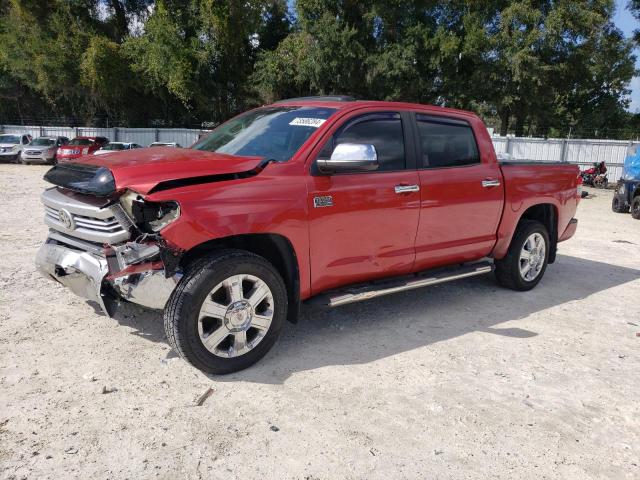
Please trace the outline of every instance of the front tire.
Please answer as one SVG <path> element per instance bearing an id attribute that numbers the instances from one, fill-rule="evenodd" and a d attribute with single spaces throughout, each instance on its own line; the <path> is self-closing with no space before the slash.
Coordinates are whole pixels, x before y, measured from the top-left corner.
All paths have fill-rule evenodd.
<path id="1" fill-rule="evenodd" d="M 518 291 L 529 291 L 539 283 L 545 272 L 548 263 L 549 249 L 550 245 L 548 231 L 542 223 L 532 220 L 522 220 L 519 224 L 509 247 L 507 255 L 496 262 L 495 276 L 500 285 Z"/>
<path id="2" fill-rule="evenodd" d="M 636 195 L 632 200 L 630 209 L 631 211 L 631 216 L 635 219 L 636 219 L 640 220 L 640 195 Z"/>
<path id="3" fill-rule="evenodd" d="M 618 213 L 628 213 L 629 211 L 629 207 L 625 205 L 625 202 L 620 197 L 614 196 L 613 200 L 612 201 L 612 208 L 613 212 Z"/>
<path id="4" fill-rule="evenodd" d="M 285 285 L 279 273 L 266 259 L 251 253 L 239 250 L 224 250 L 211 255 L 193 264 L 171 295 L 164 312 L 164 324 L 168 341 L 180 356 L 197 368 L 207 373 L 224 374 L 235 372 L 246 368 L 260 360 L 271 348 L 278 338 L 287 314 L 287 295 Z"/>

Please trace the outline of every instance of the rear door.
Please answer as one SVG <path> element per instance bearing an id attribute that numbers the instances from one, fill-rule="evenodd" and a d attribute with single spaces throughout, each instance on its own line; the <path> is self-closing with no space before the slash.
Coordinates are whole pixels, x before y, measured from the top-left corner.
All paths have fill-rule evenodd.
<path id="1" fill-rule="evenodd" d="M 472 125 L 466 119 L 416 113 L 414 126 L 416 137 L 421 193 L 421 212 L 416 242 L 416 271 L 442 265 L 476 260 L 490 253 L 496 241 L 496 234 L 504 202 L 504 186 L 499 165 L 486 149 L 481 151 Z"/>
<path id="2" fill-rule="evenodd" d="M 411 126 L 399 111 L 370 111 L 366 113 L 353 113 L 341 123 L 313 159 L 308 180 L 308 200 L 310 224 L 310 250 L 312 291 L 316 293 L 342 285 L 410 272 L 415 258 L 414 245 L 419 216 L 420 198 L 418 173 L 415 167 L 415 152 L 410 135 Z M 316 158 L 329 158 L 334 147 L 341 143 L 373 144 L 377 152 L 379 167 L 378 171 L 363 173 L 320 174 L 315 166 Z"/>

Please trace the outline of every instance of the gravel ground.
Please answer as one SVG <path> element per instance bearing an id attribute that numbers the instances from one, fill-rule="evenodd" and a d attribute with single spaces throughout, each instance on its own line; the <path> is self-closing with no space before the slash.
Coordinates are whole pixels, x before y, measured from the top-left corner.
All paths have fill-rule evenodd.
<path id="1" fill-rule="evenodd" d="M 561 245 L 557 263 L 549 267 L 541 284 L 533 292 L 517 293 L 497 287 L 491 275 L 392 296 L 328 311 L 304 308 L 300 324 L 286 326 L 282 339 L 258 365 L 232 376 L 209 377 L 186 365 L 166 345 L 160 315 L 131 305 L 111 319 L 97 314 L 90 305 L 35 272 L 33 258 L 46 234 L 38 195 L 45 186 L 42 166 L 0 165 L 0 254 L 4 262 L 0 275 L 0 476 L 4 478 L 169 478 L 369 479 L 374 478 L 613 478 L 640 478 L 640 336 L 640 221 L 610 211 L 611 192 L 600 191 L 580 204 L 578 235 Z M 209 388 L 214 390 L 201 407 L 194 403 Z"/>

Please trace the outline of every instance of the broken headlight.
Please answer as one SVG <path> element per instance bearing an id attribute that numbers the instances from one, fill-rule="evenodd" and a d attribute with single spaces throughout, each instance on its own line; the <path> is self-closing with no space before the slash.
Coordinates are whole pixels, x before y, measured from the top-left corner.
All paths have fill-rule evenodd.
<path id="1" fill-rule="evenodd" d="M 151 202 L 146 200 L 140 195 L 135 192 L 129 191 L 120 198 L 120 202 L 125 210 L 141 230 L 147 233 L 156 233 L 180 217 L 180 208 L 178 203 L 173 201 L 163 202 Z"/>

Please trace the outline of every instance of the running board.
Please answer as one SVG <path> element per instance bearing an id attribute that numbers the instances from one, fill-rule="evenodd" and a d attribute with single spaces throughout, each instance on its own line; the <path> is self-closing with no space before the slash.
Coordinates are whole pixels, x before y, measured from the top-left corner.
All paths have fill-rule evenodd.
<path id="1" fill-rule="evenodd" d="M 307 303 L 325 306 L 334 307 L 367 300 L 394 293 L 452 281 L 489 273 L 494 269 L 493 263 L 483 261 L 470 264 L 464 264 L 459 267 L 435 270 L 430 270 L 409 276 L 405 276 L 398 279 L 389 279 L 371 283 L 357 285 L 338 290 L 330 291 L 312 298 Z"/>

